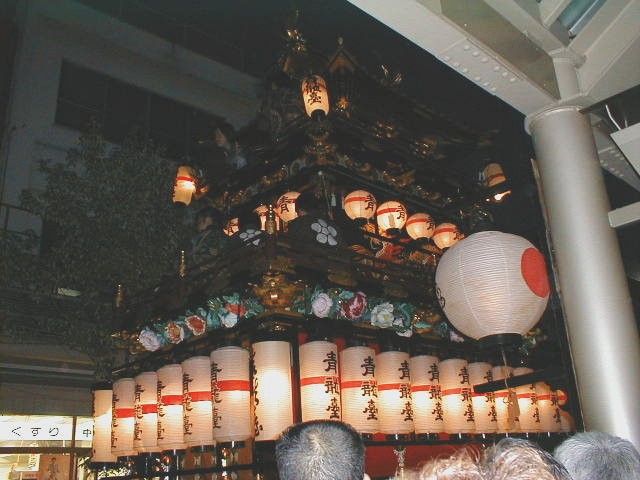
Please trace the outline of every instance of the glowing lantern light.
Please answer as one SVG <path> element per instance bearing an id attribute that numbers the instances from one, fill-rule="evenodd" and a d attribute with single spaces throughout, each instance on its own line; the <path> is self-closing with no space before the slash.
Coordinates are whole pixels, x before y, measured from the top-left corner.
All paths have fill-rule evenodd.
<path id="1" fill-rule="evenodd" d="M 381 352 L 376 357 L 376 364 L 377 368 L 376 377 L 378 385 L 378 402 L 380 431 L 388 435 L 395 434 L 410 434 L 414 432 L 413 411 L 411 400 L 411 392 L 409 354 L 404 352 L 394 351 Z"/>
<path id="2" fill-rule="evenodd" d="M 195 172 L 193 168 L 188 166 L 180 166 L 177 172 L 174 189 L 173 200 L 174 203 L 182 203 L 185 205 L 189 205 L 191 201 L 192 197 L 196 190 L 196 185 L 197 181 Z"/>
<path id="3" fill-rule="evenodd" d="M 435 232 L 435 223 L 433 219 L 429 214 L 423 213 L 416 213 L 408 218 L 405 227 L 408 234 L 412 239 L 416 240 L 424 238 L 427 239 L 432 237 Z"/>
<path id="4" fill-rule="evenodd" d="M 157 371 L 158 378 L 157 391 L 158 431 L 158 446 L 162 451 L 185 450 L 183 425 L 184 421 L 183 414 L 183 385 L 182 366 L 179 364 L 169 364 L 161 367 Z"/>
<path id="5" fill-rule="evenodd" d="M 443 418 L 442 401 L 439 380 L 439 369 L 438 365 L 439 361 L 437 357 L 428 355 L 419 355 L 410 358 L 411 384 L 415 434 L 435 434 L 443 432 Z"/>
<path id="6" fill-rule="evenodd" d="M 460 331 L 466 335 L 488 345 L 516 341 L 535 325 L 546 308 L 550 289 L 543 255 L 527 240 L 515 235 L 492 231 L 486 231 L 473 234 L 452 247 L 442 255 L 436 271 L 436 286 L 441 305 L 449 321 Z"/>
<path id="7" fill-rule="evenodd" d="M 122 378 L 117 380 L 113 384 L 113 404 L 111 432 L 111 450 L 114 455 L 118 457 L 127 457 L 136 455 L 133 445 L 135 417 L 134 403 L 135 399 L 135 382 L 133 378 Z"/>
<path id="8" fill-rule="evenodd" d="M 379 424 L 377 398 L 377 388 L 375 372 L 375 353 L 373 349 L 363 346 L 353 346 L 340 351 L 341 383 L 342 411 L 343 421 L 350 424 L 359 432 L 363 434 L 375 434 L 379 429 Z"/>
<path id="9" fill-rule="evenodd" d="M 548 385 L 542 381 L 537 384 L 537 394 L 539 407 L 540 411 L 541 429 L 542 432 L 560 432 L 562 427 L 561 422 L 561 410 L 559 406 L 559 398 L 556 392 L 552 391 Z"/>
<path id="10" fill-rule="evenodd" d="M 184 439 L 186 446 L 209 446 L 214 444 L 213 437 L 213 426 L 211 392 L 211 366 L 209 356 L 195 356 L 182 361 L 183 375 Z"/>
<path id="11" fill-rule="evenodd" d="M 538 432 L 542 431 L 538 398 L 538 394 L 535 383 L 515 387 L 519 410 L 518 416 L 521 432 Z M 513 370 L 514 376 L 527 374 L 533 372 L 532 368 L 522 367 L 518 367 Z"/>
<path id="12" fill-rule="evenodd" d="M 310 75 L 302 81 L 301 89 L 306 113 L 309 117 L 314 118 L 320 115 L 325 116 L 329 113 L 329 98 L 325 80 L 321 77 L 317 75 Z"/>
<path id="13" fill-rule="evenodd" d="M 482 434 L 493 433 L 497 432 L 497 415 L 494 396 L 492 392 L 481 394 L 474 391 L 472 399 L 476 429 L 476 433 Z M 492 365 L 486 362 L 473 362 L 468 364 L 469 381 L 472 386 L 493 381 L 492 371 L 491 373 Z"/>
<path id="14" fill-rule="evenodd" d="M 135 387 L 136 391 L 135 400 L 135 413 L 134 447 L 139 453 L 158 452 L 157 439 L 158 435 L 157 428 L 157 372 L 141 372 L 135 379 Z"/>
<path id="15" fill-rule="evenodd" d="M 282 220 L 286 222 L 290 221 L 298 217 L 298 214 L 295 207 L 295 202 L 300 194 L 299 192 L 292 191 L 286 193 L 279 197 L 276 203 L 276 213 L 278 217 Z"/>
<path id="16" fill-rule="evenodd" d="M 269 209 L 267 205 L 261 205 L 253 211 L 258 214 L 260 222 L 260 226 L 261 230 L 266 231 L 266 225 L 267 217 Z M 280 218 L 276 215 L 275 219 L 276 221 L 276 229 L 280 231 Z"/>
<path id="17" fill-rule="evenodd" d="M 500 164 L 496 163 L 491 163 L 486 165 L 483 171 L 483 175 L 484 183 L 487 187 L 493 187 L 506 181 L 506 177 Z"/>
<path id="18" fill-rule="evenodd" d="M 458 434 L 473 433 L 475 429 L 474 413 L 473 411 L 471 386 L 469 382 L 468 364 L 466 360 L 454 358 L 440 361 L 439 365 L 442 400 L 444 415 L 444 432 L 451 434 Z"/>
<path id="19" fill-rule="evenodd" d="M 254 408 L 256 427 L 255 441 L 275 440 L 286 427 L 293 423 L 292 391 L 291 384 L 291 362 L 290 343 L 283 341 L 263 341 L 252 344 L 255 370 L 254 375 Z"/>
<path id="20" fill-rule="evenodd" d="M 344 209 L 347 216 L 353 220 L 367 220 L 373 217 L 376 211 L 377 202 L 374 196 L 369 192 L 362 190 L 356 190 L 347 195 L 344 200 Z"/>
<path id="21" fill-rule="evenodd" d="M 399 230 L 405 225 L 407 218 L 407 212 L 405 207 L 402 203 L 395 201 L 388 201 L 379 206 L 376 212 L 376 217 L 379 228 L 384 231 L 391 230 Z"/>
<path id="22" fill-rule="evenodd" d="M 455 224 L 449 223 L 441 223 L 434 228 L 433 240 L 436 246 L 441 249 L 445 249 L 451 247 L 464 237 Z"/>
<path id="23" fill-rule="evenodd" d="M 92 387 L 93 405 L 93 416 L 94 426 L 91 463 L 117 463 L 117 457 L 112 453 L 111 446 L 112 413 L 113 399 L 113 392 L 110 384 L 105 383 L 103 384 L 98 384 Z"/>
<path id="24" fill-rule="evenodd" d="M 216 442 L 228 442 L 243 441 L 249 439 L 252 435 L 250 387 L 249 372 L 249 352 L 244 348 L 237 346 L 225 346 L 211 352 L 211 385 L 213 400 L 213 431 Z"/>
<path id="25" fill-rule="evenodd" d="M 337 345 L 326 341 L 313 341 L 301 345 L 299 349 L 300 367 L 300 381 L 302 416 L 302 421 L 322 419 L 341 420 L 340 393 Z"/>
<path id="26" fill-rule="evenodd" d="M 237 232 L 239 231 L 239 218 L 236 217 L 228 221 L 226 225 L 223 230 L 224 232 L 227 236 L 231 236 Z"/>

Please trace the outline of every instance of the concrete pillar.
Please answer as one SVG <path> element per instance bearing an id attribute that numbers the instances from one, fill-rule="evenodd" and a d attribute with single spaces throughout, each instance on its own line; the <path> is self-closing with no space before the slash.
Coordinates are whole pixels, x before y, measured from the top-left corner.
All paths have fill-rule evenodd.
<path id="1" fill-rule="evenodd" d="M 558 276 L 574 370 L 586 429 L 606 432 L 631 440 L 640 450 L 640 341 L 620 251 L 615 232 L 609 225 L 607 215 L 610 207 L 591 129 L 588 119 L 575 107 L 557 107 L 527 119 L 535 150 L 540 172 L 541 184 Z"/>

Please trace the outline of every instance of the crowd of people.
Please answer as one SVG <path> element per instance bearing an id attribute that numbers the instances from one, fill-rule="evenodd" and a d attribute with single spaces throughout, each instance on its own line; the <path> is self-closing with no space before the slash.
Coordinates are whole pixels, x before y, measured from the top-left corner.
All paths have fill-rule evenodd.
<path id="1" fill-rule="evenodd" d="M 406 472 L 395 479 L 421 480 L 640 480 L 640 455 L 630 441 L 601 432 L 584 432 L 576 434 L 562 442 L 552 454 L 530 441 L 516 438 L 505 438 L 480 453 L 474 450 L 461 449 L 452 455 L 428 460 L 413 470 Z M 365 445 L 359 433 L 347 424 L 337 421 L 317 420 L 293 425 L 284 432 L 276 444 L 276 459 L 280 480 L 368 480 L 369 476 L 365 472 Z"/>

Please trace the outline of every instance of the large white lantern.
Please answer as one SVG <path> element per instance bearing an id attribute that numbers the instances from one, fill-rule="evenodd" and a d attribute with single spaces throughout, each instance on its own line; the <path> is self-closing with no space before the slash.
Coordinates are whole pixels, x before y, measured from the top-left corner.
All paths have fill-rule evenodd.
<path id="1" fill-rule="evenodd" d="M 336 344 L 326 341 L 311 341 L 300 346 L 299 350 L 300 368 L 300 379 L 302 422 L 321 419 L 332 420 L 341 420 L 340 386 L 338 359 L 338 349 Z"/>
<path id="2" fill-rule="evenodd" d="M 92 387 L 93 401 L 93 415 L 94 427 L 92 449 L 91 463 L 117 463 L 117 457 L 111 452 L 111 437 L 113 394 L 112 388 L 110 384 L 105 383 L 96 385 Z"/>
<path id="3" fill-rule="evenodd" d="M 409 354 L 405 352 L 395 351 L 387 351 L 376 355 L 376 364 L 377 368 L 376 377 L 378 385 L 378 404 L 380 421 L 379 423 L 381 432 L 388 435 L 399 434 L 410 434 L 414 433 L 413 408 L 411 400 L 411 388 Z"/>
<path id="4" fill-rule="evenodd" d="M 111 449 L 113 454 L 118 457 L 129 457 L 137 454 L 133 446 L 135 417 L 134 401 L 135 397 L 135 382 L 133 378 L 122 378 L 117 380 L 113 384 L 113 406 L 111 432 Z"/>
<path id="5" fill-rule="evenodd" d="M 441 249 L 449 248 L 465 237 L 455 224 L 451 223 L 441 223 L 434 228 L 433 240 L 436 246 Z"/>
<path id="6" fill-rule="evenodd" d="M 183 423 L 184 425 L 183 410 L 183 385 L 182 368 L 181 364 L 167 364 L 157 370 L 158 379 L 157 388 L 158 435 L 158 446 L 161 451 L 172 451 L 185 449 Z"/>
<path id="7" fill-rule="evenodd" d="M 140 453 L 145 453 L 156 452 L 159 450 L 157 444 L 157 373 L 153 371 L 139 373 L 135 378 L 135 409 L 136 415 L 135 419 L 134 442 L 135 449 Z"/>
<path id="8" fill-rule="evenodd" d="M 424 435 L 437 434 L 443 431 L 443 412 L 441 392 L 439 382 L 439 369 L 438 365 L 439 361 L 437 357 L 429 355 L 418 355 L 410 358 L 411 384 L 415 434 Z"/>
<path id="9" fill-rule="evenodd" d="M 492 391 L 484 394 L 476 393 L 474 390 L 472 400 L 476 429 L 476 433 L 482 434 L 497 433 L 497 414 L 495 404 L 495 397 Z M 473 362 L 468 365 L 469 379 L 471 386 L 493 381 L 492 370 L 492 365 L 486 362 Z"/>
<path id="10" fill-rule="evenodd" d="M 178 169 L 175 181 L 173 199 L 173 203 L 181 203 L 185 205 L 189 205 L 192 199 L 193 194 L 196 192 L 197 182 L 195 170 L 189 166 L 180 166 Z"/>
<path id="11" fill-rule="evenodd" d="M 360 433 L 368 435 L 378 432 L 379 426 L 378 396 L 375 372 L 375 350 L 365 346 L 354 346 L 343 349 L 340 354 L 341 387 L 342 415 L 343 421 L 351 425 Z"/>
<path id="12" fill-rule="evenodd" d="M 329 98 L 326 83 L 324 79 L 317 75 L 308 75 L 302 82 L 301 86 L 303 99 L 306 113 L 309 117 L 313 118 L 319 115 L 327 116 L 329 109 Z"/>
<path id="13" fill-rule="evenodd" d="M 408 235 L 414 240 L 431 238 L 435 232 L 435 223 L 433 219 L 429 214 L 423 213 L 417 213 L 410 216 L 407 220 L 405 227 Z"/>
<path id="14" fill-rule="evenodd" d="M 392 230 L 399 230 L 405 225 L 407 218 L 407 211 L 404 205 L 397 201 L 388 201 L 379 206 L 376 212 L 376 217 L 379 229 L 383 231 Z"/>
<path id="15" fill-rule="evenodd" d="M 347 195 L 344 200 L 344 209 L 347 216 L 353 220 L 367 220 L 373 217 L 376 211 L 377 203 L 375 197 L 369 192 L 362 190 L 356 190 Z"/>
<path id="16" fill-rule="evenodd" d="M 468 364 L 467 360 L 456 358 L 440 361 L 439 366 L 444 415 L 444 432 L 451 434 L 469 434 L 475 432 L 475 421 L 472 400 L 472 390 L 469 381 Z"/>
<path id="17" fill-rule="evenodd" d="M 183 374 L 184 440 L 186 445 L 190 447 L 209 446 L 213 445 L 213 426 L 211 392 L 211 370 L 210 357 L 201 355 L 188 358 L 182 362 Z"/>
<path id="18" fill-rule="evenodd" d="M 459 242 L 443 254 L 436 271 L 436 286 L 440 304 L 450 322 L 461 332 L 488 345 L 517 340 L 537 323 L 547 305 L 550 289 L 543 255 L 527 240 L 515 235 L 493 231 L 486 231 L 473 234 Z"/>
<path id="19" fill-rule="evenodd" d="M 300 194 L 299 192 L 292 191 L 286 193 L 279 197 L 276 203 L 276 214 L 282 221 L 288 222 L 298 217 L 298 214 L 295 207 L 295 202 Z"/>

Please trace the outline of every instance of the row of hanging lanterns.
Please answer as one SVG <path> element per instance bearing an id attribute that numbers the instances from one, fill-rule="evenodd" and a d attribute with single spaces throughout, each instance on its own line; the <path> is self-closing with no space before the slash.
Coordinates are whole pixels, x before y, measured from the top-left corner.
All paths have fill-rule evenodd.
<path id="1" fill-rule="evenodd" d="M 411 355 L 401 351 L 376 352 L 368 346 L 351 346 L 340 351 L 334 342 L 319 340 L 302 344 L 299 348 L 301 421 L 321 419 L 346 421 L 363 434 L 409 435 L 414 434 L 473 434 L 521 432 L 558 432 L 568 430 L 567 415 L 561 411 L 557 392 L 540 383 L 484 394 L 475 393 L 472 385 L 530 372 L 530 369 L 493 366 L 486 362 L 470 362 L 461 358 L 440 359 L 432 355 Z M 279 339 L 252 343 L 253 364 L 247 350 L 236 345 L 214 349 L 209 356 L 199 355 L 127 378 L 116 379 L 111 387 L 103 386 L 94 390 L 94 425 L 93 462 L 115 462 L 119 458 L 154 452 L 173 452 L 190 448 L 232 442 L 274 440 L 294 421 L 291 351 L 291 343 Z"/>

